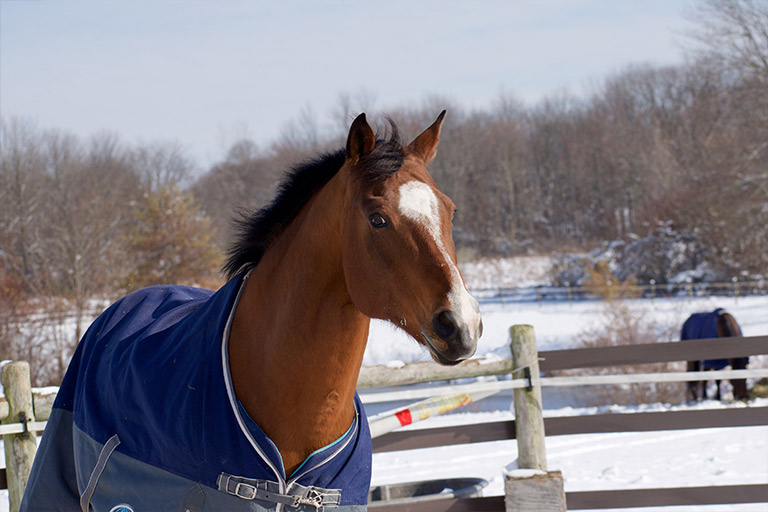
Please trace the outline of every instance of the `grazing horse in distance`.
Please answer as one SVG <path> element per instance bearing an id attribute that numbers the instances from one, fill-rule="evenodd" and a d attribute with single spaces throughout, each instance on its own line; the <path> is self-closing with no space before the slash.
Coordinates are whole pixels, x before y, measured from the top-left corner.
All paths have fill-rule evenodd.
<path id="1" fill-rule="evenodd" d="M 685 322 L 681 332 L 681 340 L 738 337 L 742 336 L 741 329 L 733 316 L 720 307 L 712 312 L 692 314 Z M 730 365 L 732 369 L 745 369 L 748 363 L 748 357 L 741 358 L 693 361 L 687 362 L 687 371 L 716 370 L 721 370 Z M 688 381 L 687 398 L 693 401 L 699 401 L 706 397 L 706 390 L 705 381 Z M 731 381 L 734 399 L 741 400 L 748 398 L 746 379 L 735 379 Z M 716 399 L 721 400 L 720 380 L 716 380 Z"/>
<path id="2" fill-rule="evenodd" d="M 216 292 L 181 286 L 154 286 L 126 295 L 96 319 L 79 344 L 62 383 L 36 457 L 22 505 L 21 511 L 75 510 L 104 512 L 177 511 L 315 511 L 360 512 L 366 510 L 372 463 L 370 430 L 356 388 L 372 318 L 387 320 L 408 333 L 442 365 L 455 365 L 473 355 L 483 328 L 477 301 L 465 289 L 452 239 L 453 202 L 442 193 L 426 169 L 436 153 L 444 110 L 433 124 L 407 145 L 402 145 L 394 121 L 389 139 L 378 139 L 362 113 L 352 122 L 345 147 L 295 168 L 287 176 L 273 201 L 266 208 L 243 215 L 225 268 L 229 281 Z"/>

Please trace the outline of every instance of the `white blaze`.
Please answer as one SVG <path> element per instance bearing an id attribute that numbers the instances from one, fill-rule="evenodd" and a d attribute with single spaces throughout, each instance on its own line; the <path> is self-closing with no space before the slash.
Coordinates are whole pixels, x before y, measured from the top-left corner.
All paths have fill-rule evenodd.
<path id="1" fill-rule="evenodd" d="M 438 201 L 431 187 L 422 182 L 416 181 L 411 181 L 401 185 L 399 192 L 399 210 L 402 215 L 422 225 L 435 240 L 442 252 L 445 253 L 444 246 L 440 232 L 440 215 Z"/>
<path id="2" fill-rule="evenodd" d="M 399 187 L 399 210 L 402 215 L 422 225 L 434 240 L 446 264 L 450 268 L 452 283 L 448 298 L 451 305 L 451 309 L 459 321 L 464 322 L 474 336 L 477 333 L 481 319 L 476 301 L 469 293 L 465 287 L 459 271 L 447 251 L 443 241 L 441 232 L 440 211 L 437 197 L 431 187 L 425 183 L 418 181 L 409 181 Z"/>

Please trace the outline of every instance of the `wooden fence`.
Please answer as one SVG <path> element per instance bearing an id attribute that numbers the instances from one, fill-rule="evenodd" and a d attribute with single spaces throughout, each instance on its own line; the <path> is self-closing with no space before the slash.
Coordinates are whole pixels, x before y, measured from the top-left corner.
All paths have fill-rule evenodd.
<path id="1" fill-rule="evenodd" d="M 557 370 L 683 361 L 694 359 L 734 358 L 768 353 L 768 336 L 757 337 L 704 340 L 540 352 L 540 369 L 545 373 Z M 768 425 L 768 406 L 731 409 L 668 411 L 625 414 L 607 414 L 543 419 L 546 436 L 594 433 L 654 431 Z M 768 503 L 768 484 L 730 486 L 566 492 L 568 510 L 738 503 Z M 391 432 L 373 440 L 374 453 L 515 439 L 518 429 L 515 420 L 469 425 Z M 392 512 L 421 512 L 444 511 L 460 512 L 485 511 L 505 511 L 505 496 L 494 497 L 449 499 L 430 502 L 391 505 L 383 502 L 371 505 L 370 510 Z M 447 369 L 428 363 L 416 363 L 397 370 L 391 374 L 397 385 L 412 384 L 447 378 Z M 468 377 L 509 372 L 515 365 L 514 361 L 499 361 L 491 362 L 473 361 L 451 378 Z M 387 372 L 379 366 L 361 371 L 360 387 L 378 387 L 388 384 Z M 624 377 L 643 382 L 642 375 L 632 374 Z M 546 385 L 548 378 L 539 379 L 539 384 Z"/>
<path id="2" fill-rule="evenodd" d="M 768 336 L 722 340 L 689 340 L 679 342 L 539 352 L 540 371 L 545 374 L 556 370 L 682 361 L 697 359 L 733 358 L 768 353 Z M 768 425 L 768 407 L 613 414 L 542 419 L 547 436 L 592 433 L 695 429 L 704 428 Z M 569 510 L 734 503 L 768 503 L 768 484 L 730 486 L 569 492 L 565 496 Z M 6 388 L 7 400 L 0 398 L 0 432 L 4 435 L 9 472 L 0 471 L 0 488 L 17 486 L 26 479 L 17 475 L 30 461 L 17 462 L 8 456 L 10 443 L 18 439 L 27 439 L 43 428 L 51 408 L 54 394 L 33 392 L 29 388 L 28 368 L 24 377 L 24 362 L 6 364 L 0 376 Z M 382 452 L 503 440 L 516 439 L 518 427 L 514 420 L 480 424 L 388 433 L 373 440 L 373 452 Z M 362 389 L 489 375 L 507 375 L 518 367 L 514 361 L 475 361 L 448 368 L 429 363 L 415 363 L 396 370 L 383 367 L 364 367 L 357 386 Z M 450 499 L 404 505 L 372 504 L 369 509 L 388 512 L 475 511 L 491 512 L 505 510 L 504 496 Z M 538 378 L 534 371 L 529 381 L 536 386 L 552 384 L 557 378 Z M 10 510 L 15 510 L 13 496 Z M 26 397 L 30 397 L 31 403 L 26 405 Z"/>
<path id="3" fill-rule="evenodd" d="M 617 283 L 599 287 L 571 286 L 553 286 L 545 285 L 528 287 L 471 288 L 472 294 L 481 302 L 505 303 L 590 300 L 603 300 L 607 294 L 616 299 L 643 298 L 650 299 L 670 297 L 685 297 L 690 298 L 718 295 L 737 298 L 748 295 L 768 295 L 768 280 L 742 281 L 734 279 L 728 282 L 706 283 L 696 283 L 690 282 L 657 284 L 653 282 L 643 285 L 626 285 Z"/>

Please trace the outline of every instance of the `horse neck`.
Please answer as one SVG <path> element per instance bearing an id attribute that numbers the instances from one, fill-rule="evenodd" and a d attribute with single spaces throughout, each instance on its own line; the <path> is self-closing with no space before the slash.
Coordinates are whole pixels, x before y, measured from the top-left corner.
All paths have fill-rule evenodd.
<path id="1" fill-rule="evenodd" d="M 299 214 L 269 249 L 247 279 L 232 325 L 229 344 L 230 364 L 235 393 L 249 414 L 277 446 L 283 458 L 286 472 L 290 474 L 309 454 L 339 438 L 350 426 L 354 417 L 354 392 L 366 344 L 370 319 L 362 314 L 352 303 L 345 283 L 342 266 L 341 226 L 346 183 L 342 176 L 337 175 L 303 207 Z"/>

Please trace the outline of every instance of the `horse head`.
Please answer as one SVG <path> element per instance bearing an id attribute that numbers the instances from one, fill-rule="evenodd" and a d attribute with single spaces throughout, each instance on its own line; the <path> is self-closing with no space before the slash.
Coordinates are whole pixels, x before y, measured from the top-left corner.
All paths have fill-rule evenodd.
<path id="1" fill-rule="evenodd" d="M 390 321 L 428 349 L 433 359 L 443 365 L 457 364 L 473 355 L 482 331 L 482 323 L 477 301 L 469 294 L 457 265 L 457 258 L 452 236 L 452 221 L 456 206 L 439 188 L 426 169 L 435 156 L 444 110 L 434 123 L 405 147 L 399 144 L 396 126 L 392 123 L 392 137 L 387 141 L 377 140 L 363 113 L 351 125 L 347 141 L 344 167 L 350 172 L 345 204 L 343 270 L 350 296 L 355 306 L 367 316 Z"/>

